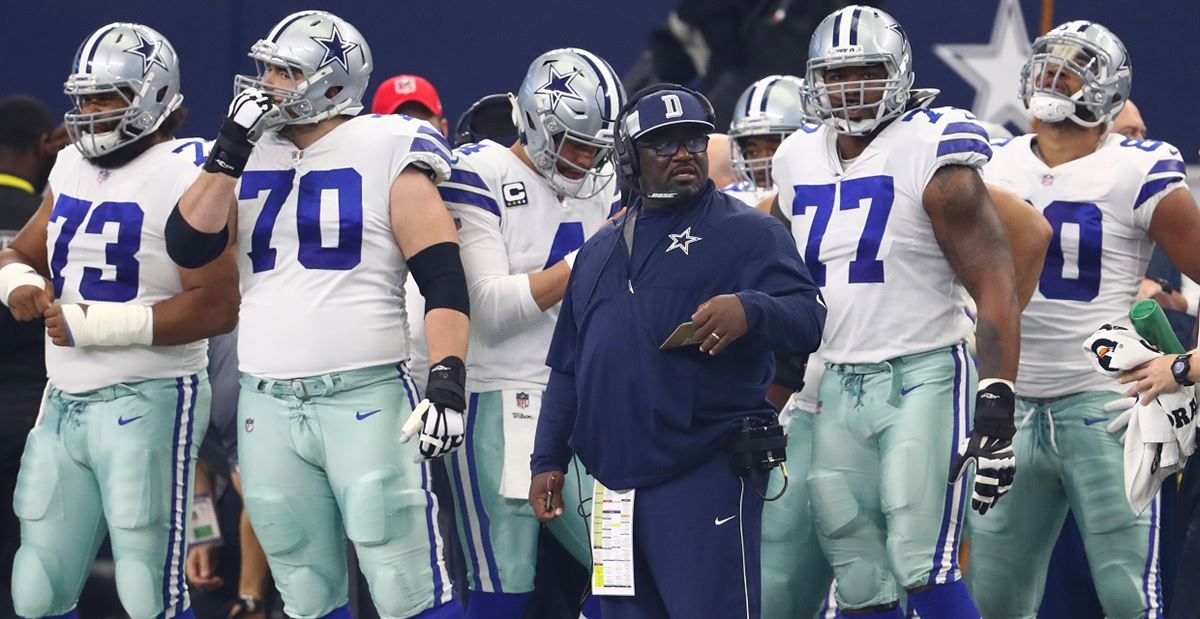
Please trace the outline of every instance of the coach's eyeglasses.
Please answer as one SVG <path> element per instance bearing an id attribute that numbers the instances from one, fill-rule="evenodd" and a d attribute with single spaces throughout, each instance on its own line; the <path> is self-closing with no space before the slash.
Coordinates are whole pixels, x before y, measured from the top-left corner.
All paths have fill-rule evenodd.
<path id="1" fill-rule="evenodd" d="M 690 154 L 698 154 L 706 151 L 709 143 L 709 135 L 696 135 L 689 138 L 664 140 L 659 142 L 639 144 L 647 149 L 653 149 L 656 155 L 660 157 L 671 157 L 677 152 L 680 146 L 685 147 Z"/>

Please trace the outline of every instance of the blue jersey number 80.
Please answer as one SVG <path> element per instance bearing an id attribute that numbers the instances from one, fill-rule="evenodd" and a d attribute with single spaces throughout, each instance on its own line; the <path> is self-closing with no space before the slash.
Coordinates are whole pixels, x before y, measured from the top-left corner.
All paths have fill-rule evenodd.
<path id="1" fill-rule="evenodd" d="M 1097 204 L 1066 201 L 1053 201 L 1042 211 L 1054 230 L 1039 282 L 1039 291 L 1048 299 L 1079 301 L 1090 301 L 1098 295 L 1101 281 L 1102 233 L 1102 214 Z M 1065 224 L 1078 225 L 1078 258 L 1074 276 L 1068 277 L 1063 241 L 1063 228 Z"/>
<path id="2" fill-rule="evenodd" d="M 362 176 L 351 167 L 329 170 L 315 170 L 305 173 L 299 180 L 297 203 L 298 262 L 307 269 L 324 270 L 351 270 L 361 262 L 363 225 L 362 202 Z M 242 175 L 238 200 L 254 199 L 263 192 L 267 192 L 263 208 L 255 224 L 251 237 L 251 248 L 248 253 L 254 273 L 272 270 L 276 265 L 276 249 L 271 247 L 271 239 L 279 214 L 293 186 L 295 170 L 273 170 L 269 171 L 247 171 Z M 338 215 L 338 243 L 331 247 L 323 247 L 320 226 L 321 195 L 325 190 L 337 193 Z"/>

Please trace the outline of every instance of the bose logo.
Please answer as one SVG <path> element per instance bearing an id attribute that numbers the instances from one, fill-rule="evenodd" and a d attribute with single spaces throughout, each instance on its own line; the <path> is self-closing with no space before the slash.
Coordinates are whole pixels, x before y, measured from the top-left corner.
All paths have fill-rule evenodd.
<path id="1" fill-rule="evenodd" d="M 666 94 L 661 97 L 665 107 L 665 118 L 675 118 L 683 115 L 683 111 L 681 102 L 678 96 L 674 94 Z"/>

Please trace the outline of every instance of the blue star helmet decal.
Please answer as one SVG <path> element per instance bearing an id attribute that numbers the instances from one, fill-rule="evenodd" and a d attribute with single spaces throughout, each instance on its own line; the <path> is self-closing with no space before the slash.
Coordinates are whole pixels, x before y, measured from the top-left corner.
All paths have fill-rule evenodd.
<path id="1" fill-rule="evenodd" d="M 135 30 L 134 33 L 138 41 L 134 47 L 124 50 L 125 52 L 140 56 L 143 64 L 142 72 L 144 76 L 149 71 L 152 66 L 156 64 L 164 69 L 168 69 L 159 54 L 159 46 L 157 42 L 147 39 L 139 32 Z"/>
<path id="2" fill-rule="evenodd" d="M 311 37 L 312 40 L 322 45 L 325 49 L 325 54 L 319 64 L 319 68 L 335 61 L 341 65 L 343 69 L 349 71 L 347 59 L 347 53 L 359 47 L 359 43 L 344 40 L 335 23 L 328 38 Z"/>
<path id="3" fill-rule="evenodd" d="M 579 96 L 571 86 L 571 82 L 582 73 L 577 69 L 565 74 L 559 73 L 553 64 L 549 64 L 549 78 L 546 84 L 539 87 L 533 94 L 538 95 L 545 95 L 550 97 L 550 111 L 556 111 L 561 100 L 566 99 L 583 102 L 583 98 Z M 578 113 L 575 109 L 571 111 Z"/>

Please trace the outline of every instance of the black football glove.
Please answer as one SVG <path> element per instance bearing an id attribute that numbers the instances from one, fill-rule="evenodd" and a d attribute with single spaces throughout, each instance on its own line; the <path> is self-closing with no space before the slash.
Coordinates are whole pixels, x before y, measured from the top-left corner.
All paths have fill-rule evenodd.
<path id="1" fill-rule="evenodd" d="M 974 427 L 964 446 L 959 445 L 962 451 L 951 468 L 948 484 L 954 484 L 961 478 L 968 464 L 973 461 L 976 468 L 971 508 L 983 515 L 1005 494 L 1012 488 L 1016 468 L 1012 439 L 1015 434 L 1014 418 L 1015 398 L 1011 385 L 999 381 L 988 384 L 977 393 Z"/>
<path id="2" fill-rule="evenodd" d="M 419 459 L 431 460 L 449 453 L 463 444 L 465 432 L 464 414 L 465 406 L 465 364 L 460 358 L 450 356 L 431 366 L 425 397 L 412 412 L 402 429 L 401 442 L 406 442 L 419 433 Z"/>
<path id="3" fill-rule="evenodd" d="M 244 170 L 254 144 L 267 126 L 281 115 L 281 111 L 266 93 L 254 88 L 249 88 L 237 94 L 231 102 L 228 112 L 203 168 L 205 172 L 226 174 L 238 179 Z"/>

